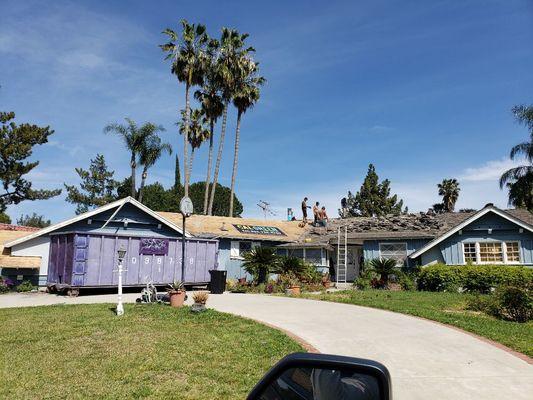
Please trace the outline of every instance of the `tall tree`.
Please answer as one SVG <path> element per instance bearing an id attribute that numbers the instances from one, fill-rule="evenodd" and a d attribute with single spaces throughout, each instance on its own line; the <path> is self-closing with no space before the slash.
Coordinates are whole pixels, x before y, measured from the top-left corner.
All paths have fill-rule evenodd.
<path id="1" fill-rule="evenodd" d="M 364 217 L 381 216 L 390 214 L 394 215 L 398 215 L 403 212 L 407 212 L 407 209 L 402 210 L 403 205 L 403 201 L 398 199 L 397 195 L 390 196 L 390 181 L 386 179 L 380 183 L 379 178 L 376 172 L 373 164 L 369 164 L 368 171 L 363 183 L 355 196 L 350 192 L 348 192 L 346 217 L 355 217 L 360 216 Z"/>
<path id="2" fill-rule="evenodd" d="M 191 113 L 190 124 L 188 132 L 189 136 L 188 142 L 191 146 L 191 152 L 189 162 L 189 174 L 192 174 L 193 163 L 195 151 L 200 147 L 202 143 L 208 139 L 210 134 L 209 130 L 206 127 L 206 123 L 201 109 L 193 109 Z M 186 130 L 184 121 L 181 121 L 179 130 L 181 134 L 185 135 Z"/>
<path id="3" fill-rule="evenodd" d="M 175 159 L 175 168 L 174 185 L 172 185 L 176 188 L 182 187 L 181 186 L 181 179 L 179 162 L 179 158 L 178 154 L 176 154 Z"/>
<path id="4" fill-rule="evenodd" d="M 207 61 L 206 48 L 209 38 L 207 34 L 205 26 L 201 24 L 189 24 L 184 18 L 181 22 L 182 28 L 181 35 L 178 35 L 174 30 L 167 28 L 162 33 L 168 36 L 169 42 L 160 46 L 163 51 L 167 53 L 166 59 L 172 60 L 171 71 L 177 78 L 179 82 L 185 83 L 185 133 L 183 136 L 184 189 L 185 196 L 188 196 L 190 176 L 188 169 L 188 134 L 190 123 L 190 89 L 194 86 L 203 84 L 203 79 L 205 67 Z"/>
<path id="5" fill-rule="evenodd" d="M 90 160 L 89 171 L 82 168 L 75 168 L 76 173 L 78 174 L 81 180 L 80 187 L 64 184 L 67 194 L 66 201 L 76 205 L 76 214 L 80 214 L 88 211 L 93 208 L 102 206 L 117 199 L 117 189 L 120 183 L 113 179 L 114 171 L 109 171 L 103 155 L 97 154 L 96 158 Z"/>
<path id="6" fill-rule="evenodd" d="M 450 179 L 443 179 L 443 181 L 437 185 L 438 189 L 438 193 L 442 198 L 443 212 L 453 212 L 458 199 L 460 190 L 459 183 L 455 178 Z"/>
<path id="7" fill-rule="evenodd" d="M 219 42 L 215 39 L 211 39 L 208 46 L 208 52 L 207 67 L 205 71 L 204 84 L 201 89 L 195 92 L 195 97 L 201 104 L 201 108 L 209 125 L 210 130 L 208 158 L 206 178 L 205 184 L 206 188 L 204 196 L 203 213 L 207 215 L 208 211 L 209 196 L 214 144 L 214 128 L 217 121 L 224 111 L 224 104 L 220 92 L 221 88 L 218 71 L 218 50 L 220 46 Z"/>
<path id="8" fill-rule="evenodd" d="M 260 95 L 260 86 L 264 84 L 265 79 L 258 75 L 258 64 L 253 60 L 245 55 L 239 61 L 239 66 L 238 77 L 233 98 L 233 103 L 237 110 L 237 118 L 234 151 L 234 157 L 231 182 L 231 190 L 229 210 L 229 217 L 233 217 L 233 195 L 235 191 L 235 186 L 237 170 L 240 136 L 241 118 L 244 113 L 255 105 L 259 99 Z"/>
<path id="9" fill-rule="evenodd" d="M 526 208 L 533 212 L 533 111 L 533 105 L 521 105 L 513 107 L 512 111 L 516 120 L 520 124 L 525 125 L 529 132 L 529 140 L 515 145 L 510 152 L 510 159 L 514 160 L 519 157 L 524 157 L 524 164 L 510 169 L 503 173 L 500 179 L 500 188 L 508 187 L 509 191 L 509 204 L 519 208 Z"/>
<path id="10" fill-rule="evenodd" d="M 144 188 L 146 180 L 148 173 L 148 169 L 152 167 L 160 158 L 165 151 L 172 155 L 172 149 L 170 143 L 163 143 L 159 136 L 154 135 L 147 140 L 145 146 L 141 149 L 139 162 L 143 167 L 141 178 L 141 184 L 140 186 L 138 200 L 142 202 Z"/>
<path id="11" fill-rule="evenodd" d="M 223 110 L 221 132 L 217 154 L 213 178 L 213 184 L 209 196 L 208 215 L 213 215 L 213 206 L 218 179 L 226 130 L 228 106 L 232 100 L 235 93 L 236 83 L 238 78 L 239 62 L 244 55 L 251 53 L 256 50 L 252 47 L 244 48 L 248 34 L 240 34 L 234 29 L 223 28 L 221 37 L 216 70 L 218 75 L 222 100 L 224 105 Z"/>
<path id="12" fill-rule="evenodd" d="M 9 204 L 17 204 L 25 200 L 34 200 L 47 199 L 61 194 L 61 189 L 51 190 L 34 190 L 31 182 L 23 177 L 39 165 L 39 161 L 28 162 L 27 159 L 32 155 L 34 146 L 43 144 L 48 142 L 48 137 L 55 132 L 48 127 L 41 127 L 25 123 L 18 125 L 14 122 L 15 113 L 11 112 L 0 112 L 0 181 L 3 189 L 0 193 L 0 213 L 3 213 Z"/>
<path id="13" fill-rule="evenodd" d="M 125 118 L 126 124 L 111 123 L 104 128 L 104 133 L 113 133 L 119 136 L 123 141 L 126 148 L 130 153 L 131 181 L 131 196 L 135 198 L 136 196 L 136 174 L 137 160 L 141 152 L 146 146 L 147 140 L 158 132 L 164 131 L 164 127 L 148 122 L 139 127 L 136 122 L 128 118 Z"/>
<path id="14" fill-rule="evenodd" d="M 48 226 L 51 225 L 51 221 L 44 218 L 44 216 L 40 215 L 39 215 L 34 212 L 32 215 L 21 215 L 21 216 L 17 221 L 17 225 L 33 227 L 39 228 L 43 228 Z"/>
<path id="15" fill-rule="evenodd" d="M 11 224 L 11 218 L 6 213 L 0 212 L 0 223 L 7 224 Z"/>

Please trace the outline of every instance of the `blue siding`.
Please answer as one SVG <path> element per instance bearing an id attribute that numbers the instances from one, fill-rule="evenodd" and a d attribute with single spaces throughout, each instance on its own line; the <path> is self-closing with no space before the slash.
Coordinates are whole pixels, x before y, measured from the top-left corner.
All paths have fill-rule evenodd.
<path id="1" fill-rule="evenodd" d="M 437 262 L 443 262 L 449 265 L 465 264 L 462 243 L 467 242 L 514 241 L 518 241 L 521 247 L 520 252 L 522 263 L 528 265 L 533 265 L 533 233 L 526 231 L 522 233 L 519 232 L 520 227 L 513 223 L 493 213 L 489 213 L 468 225 L 462 229 L 461 233 L 456 233 L 425 253 L 420 258 L 421 264 L 425 265 Z M 489 228 L 493 231 L 489 234 L 488 232 Z"/>
<path id="2" fill-rule="evenodd" d="M 113 219 L 120 222 L 111 222 L 104 228 L 101 226 L 106 222 L 117 209 L 111 209 L 91 217 L 92 223 L 88 225 L 88 219 L 85 219 L 57 230 L 53 233 L 71 232 L 74 231 L 107 234 L 134 236 L 141 237 L 145 236 L 154 237 L 180 237 L 180 234 L 160 222 L 148 214 L 131 204 L 126 203 Z M 128 221 L 128 226 L 124 227 L 123 221 Z M 161 224 L 161 229 L 157 229 L 159 224 Z"/>
<path id="3" fill-rule="evenodd" d="M 385 240 L 368 240 L 364 241 L 363 246 L 363 254 L 365 261 L 368 261 L 380 257 L 379 246 L 380 243 L 407 243 L 407 255 L 411 254 L 422 247 L 430 241 L 427 239 L 401 239 L 395 240 L 387 239 Z M 413 260 L 407 259 L 408 265 L 414 265 Z"/>

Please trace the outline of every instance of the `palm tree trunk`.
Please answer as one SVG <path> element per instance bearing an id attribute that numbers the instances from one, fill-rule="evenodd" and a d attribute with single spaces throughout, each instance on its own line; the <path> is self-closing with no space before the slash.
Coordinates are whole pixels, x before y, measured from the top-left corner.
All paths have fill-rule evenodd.
<path id="1" fill-rule="evenodd" d="M 208 160 L 206 178 L 203 211 L 204 215 L 206 215 L 208 211 L 208 203 L 209 195 L 210 179 L 212 164 L 213 155 L 214 139 L 214 122 L 212 118 L 210 121 L 210 138 L 209 147 Z"/>
<path id="2" fill-rule="evenodd" d="M 139 192 L 138 201 L 141 202 L 142 202 L 145 183 L 147 176 L 147 169 L 146 167 L 143 169 L 141 182 Z"/>
<path id="3" fill-rule="evenodd" d="M 189 162 L 189 174 L 192 174 L 193 164 L 194 155 L 195 153 L 195 149 L 193 148 L 192 147 Z"/>
<path id="4" fill-rule="evenodd" d="M 234 155 L 233 168 L 231 182 L 230 202 L 229 207 L 229 217 L 233 217 L 234 198 L 235 184 L 237 170 L 238 160 L 239 145 L 240 135 L 240 127 L 242 112 L 238 110 L 238 115 L 236 128 L 235 139 Z"/>
<path id="5" fill-rule="evenodd" d="M 184 196 L 188 198 L 189 184 L 188 157 L 188 139 L 190 119 L 190 105 L 189 92 L 190 86 L 187 82 L 186 87 L 186 97 L 185 120 L 185 129 L 183 137 L 184 156 L 183 160 L 184 166 Z"/>
<path id="6" fill-rule="evenodd" d="M 131 154 L 130 167 L 131 165 L 131 197 L 135 198 L 136 196 L 136 155 L 133 151 Z"/>
<path id="7" fill-rule="evenodd" d="M 228 102 L 225 102 L 224 108 L 222 124 L 220 140 L 218 150 L 213 179 L 213 182 L 210 193 L 210 197 L 208 211 L 208 215 L 212 215 L 215 192 L 218 179 L 219 172 L 221 160 L 223 149 L 225 135 L 227 120 L 227 114 Z"/>

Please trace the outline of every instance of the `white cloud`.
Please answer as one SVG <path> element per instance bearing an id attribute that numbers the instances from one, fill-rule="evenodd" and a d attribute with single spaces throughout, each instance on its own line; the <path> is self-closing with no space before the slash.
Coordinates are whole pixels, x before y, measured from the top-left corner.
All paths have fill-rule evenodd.
<path id="1" fill-rule="evenodd" d="M 507 158 L 503 158 L 501 159 L 488 161 L 482 165 L 477 167 L 467 168 L 459 178 L 460 181 L 470 181 L 474 182 L 489 181 L 498 181 L 502 174 L 509 169 L 523 164 L 523 160 L 511 160 Z"/>

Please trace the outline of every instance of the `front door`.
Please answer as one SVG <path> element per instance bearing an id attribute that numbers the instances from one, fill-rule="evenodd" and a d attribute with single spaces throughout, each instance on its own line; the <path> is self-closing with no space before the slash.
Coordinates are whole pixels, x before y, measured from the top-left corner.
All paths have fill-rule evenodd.
<path id="1" fill-rule="evenodd" d="M 362 250 L 361 246 L 348 246 L 347 253 L 347 281 L 353 281 L 359 276 L 360 268 L 360 261 Z"/>

